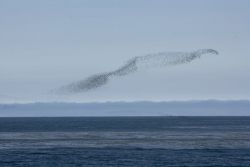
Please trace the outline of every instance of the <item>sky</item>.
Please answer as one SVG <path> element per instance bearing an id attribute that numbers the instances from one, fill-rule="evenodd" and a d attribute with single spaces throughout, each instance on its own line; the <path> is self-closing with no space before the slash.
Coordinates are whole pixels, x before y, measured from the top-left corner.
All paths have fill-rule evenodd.
<path id="1" fill-rule="evenodd" d="M 48 101 L 88 102 L 103 101 L 139 101 L 143 100 L 152 101 L 187 100 L 219 99 L 228 100 L 250 99 L 250 45 L 250 0 L 191 0 L 187 1 L 179 0 L 128 0 L 124 1 L 118 0 L 76 0 L 72 1 L 60 0 L 45 0 L 41 1 L 25 0 L 0 0 L 0 103 L 10 103 Z M 129 59 L 136 56 L 142 56 L 147 54 L 167 51 L 174 51 L 187 52 L 203 48 L 210 48 L 218 51 L 220 55 L 208 55 L 190 63 L 171 67 L 147 69 L 121 78 L 114 79 L 106 85 L 95 90 L 68 95 L 57 95 L 51 94 L 51 90 L 85 78 L 93 74 L 109 71 L 116 69 Z"/>

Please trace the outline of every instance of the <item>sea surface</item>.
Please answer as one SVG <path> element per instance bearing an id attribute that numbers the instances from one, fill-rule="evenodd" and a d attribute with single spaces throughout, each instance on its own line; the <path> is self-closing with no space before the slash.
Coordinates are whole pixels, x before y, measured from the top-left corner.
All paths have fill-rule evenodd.
<path id="1" fill-rule="evenodd" d="M 142 167 L 167 166 L 175 167 L 179 166 L 192 167 L 204 166 L 209 167 L 216 166 L 233 167 L 250 167 L 250 117 L 170 117 L 68 117 L 48 118 L 44 117 L 40 118 L 0 118 L 0 167 L 69 167 L 74 166 L 78 167 L 85 166 L 99 167 L 114 166 Z"/>

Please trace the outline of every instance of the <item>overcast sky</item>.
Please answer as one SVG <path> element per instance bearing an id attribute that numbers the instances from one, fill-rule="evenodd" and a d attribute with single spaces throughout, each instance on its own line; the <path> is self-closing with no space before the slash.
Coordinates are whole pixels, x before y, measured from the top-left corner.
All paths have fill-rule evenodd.
<path id="1" fill-rule="evenodd" d="M 187 1 L 179 0 L 104 0 L 77 0 L 71 1 L 67 0 L 44 0 L 40 1 L 28 0 L 0 0 L 0 102 L 61 101 L 115 101 L 154 100 L 152 101 L 203 99 L 250 99 L 250 21 L 250 0 L 191 0 Z M 202 48 L 211 48 L 219 51 L 220 55 L 211 55 L 205 56 L 188 64 L 171 67 L 150 69 L 112 80 L 109 84 L 95 90 L 74 95 L 55 96 L 48 94 L 50 90 L 84 78 L 96 73 L 114 70 L 132 57 L 163 51 L 192 51 Z"/>

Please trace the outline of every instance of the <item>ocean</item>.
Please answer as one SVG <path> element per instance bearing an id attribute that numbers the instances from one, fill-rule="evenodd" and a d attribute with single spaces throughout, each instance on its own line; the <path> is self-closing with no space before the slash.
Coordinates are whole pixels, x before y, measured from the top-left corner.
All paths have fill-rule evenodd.
<path id="1" fill-rule="evenodd" d="M 217 166 L 231 167 L 250 166 L 250 117 L 181 117 L 168 116 L 164 117 L 52 117 L 0 118 L 0 167 L 54 167 L 89 166 L 96 167 L 117 166 L 140 167 L 168 166 L 175 167 L 179 166 L 192 167 L 204 166 L 208 167 Z"/>

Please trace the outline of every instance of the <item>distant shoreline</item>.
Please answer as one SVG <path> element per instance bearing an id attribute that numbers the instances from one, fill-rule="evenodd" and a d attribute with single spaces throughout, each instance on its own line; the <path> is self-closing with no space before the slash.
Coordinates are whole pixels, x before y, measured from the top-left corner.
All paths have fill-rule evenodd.
<path id="1" fill-rule="evenodd" d="M 98 102 L 86 103 L 65 103 L 61 102 L 41 103 L 13 104 L 0 104 L 0 117 L 111 117 L 142 116 L 250 116 L 250 101 L 248 100 L 229 101 L 211 100 L 204 101 L 180 101 L 158 102 L 141 101 L 137 102 L 110 102 L 102 103 Z"/>

